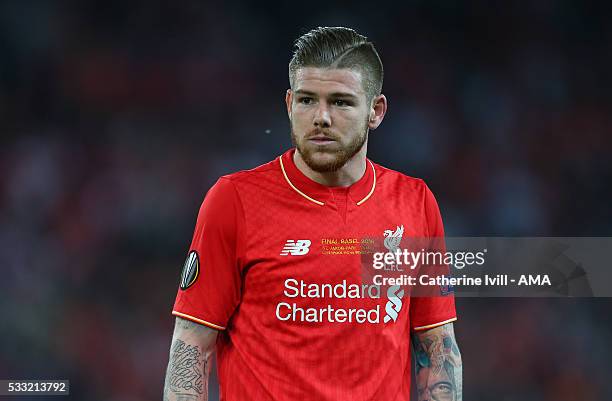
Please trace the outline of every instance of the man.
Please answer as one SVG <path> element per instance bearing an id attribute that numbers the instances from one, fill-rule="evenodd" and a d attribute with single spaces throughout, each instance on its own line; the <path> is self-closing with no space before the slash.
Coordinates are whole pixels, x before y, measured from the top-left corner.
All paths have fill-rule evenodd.
<path id="1" fill-rule="evenodd" d="M 451 324 L 456 319 L 453 294 L 411 298 L 395 287 L 384 291 L 365 280 L 363 273 L 372 239 L 385 237 L 385 245 L 390 251 L 408 237 L 443 237 L 443 226 L 436 201 L 424 182 L 374 164 L 366 158 L 368 132 L 380 126 L 387 109 L 387 100 L 381 93 L 384 68 L 372 43 L 349 28 L 317 28 L 299 38 L 289 67 L 290 87 L 285 96 L 294 148 L 263 166 L 222 177 L 208 192 L 200 210 L 190 250 L 185 263 L 173 312 L 176 322 L 164 390 L 164 400 L 206 400 L 211 355 L 216 348 L 221 399 L 231 401 L 260 400 L 362 400 L 393 401 L 410 399 L 410 335 L 416 347 L 419 400 L 462 400 L 461 360 Z"/>

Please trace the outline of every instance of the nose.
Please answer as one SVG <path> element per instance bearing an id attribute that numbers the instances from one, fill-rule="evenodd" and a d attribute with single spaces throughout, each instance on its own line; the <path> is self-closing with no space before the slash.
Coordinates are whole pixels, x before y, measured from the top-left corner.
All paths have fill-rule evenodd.
<path id="1" fill-rule="evenodd" d="M 331 118 L 328 107 L 324 102 L 319 102 L 319 106 L 315 112 L 313 123 L 316 127 L 321 128 L 327 128 L 331 126 Z"/>

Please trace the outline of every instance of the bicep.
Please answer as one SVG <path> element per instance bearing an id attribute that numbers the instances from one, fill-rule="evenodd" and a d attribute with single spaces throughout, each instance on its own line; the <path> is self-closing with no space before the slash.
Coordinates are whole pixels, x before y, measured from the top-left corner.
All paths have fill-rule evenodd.
<path id="1" fill-rule="evenodd" d="M 218 330 L 191 321 L 180 317 L 176 317 L 172 343 L 174 348 L 176 344 L 182 343 L 189 346 L 196 347 L 201 352 L 213 352 L 218 334 Z"/>

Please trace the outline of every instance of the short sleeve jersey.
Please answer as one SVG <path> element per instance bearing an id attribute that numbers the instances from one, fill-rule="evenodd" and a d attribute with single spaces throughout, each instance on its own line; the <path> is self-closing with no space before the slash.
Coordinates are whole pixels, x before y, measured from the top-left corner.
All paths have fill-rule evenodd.
<path id="1" fill-rule="evenodd" d="M 411 358 L 410 331 L 429 329 L 456 320 L 453 293 L 429 297 L 391 297 L 374 284 L 364 282 L 364 251 L 373 239 L 401 231 L 400 240 L 411 237 L 444 237 L 444 229 L 436 200 L 424 182 L 383 167 L 367 160 L 364 176 L 350 187 L 327 187 L 310 180 L 294 165 L 292 149 L 270 162 L 254 169 L 221 177 L 209 191 L 202 203 L 172 314 L 220 330 L 217 345 L 217 357 L 221 399 L 229 401 L 262 400 L 349 400 L 408 401 L 410 397 Z"/>

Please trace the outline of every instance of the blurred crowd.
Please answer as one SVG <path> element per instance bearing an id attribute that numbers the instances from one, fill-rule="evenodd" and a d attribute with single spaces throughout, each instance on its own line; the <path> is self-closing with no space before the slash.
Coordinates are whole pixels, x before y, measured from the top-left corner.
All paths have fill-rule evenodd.
<path id="1" fill-rule="evenodd" d="M 136 401 L 160 399 L 174 319 L 170 315 L 180 272 L 202 197 L 220 175 L 265 163 L 291 146 L 284 103 L 293 40 L 318 25 L 347 25 L 373 39 L 385 66 L 384 92 L 389 100 L 389 112 L 381 127 L 370 134 L 369 157 L 380 164 L 426 180 L 438 198 L 448 236 L 609 236 L 612 232 L 612 77 L 612 11 L 606 2 L 544 1 L 519 3 L 423 1 L 373 3 L 364 1 L 312 4 L 277 2 L 209 3 L 191 0 L 183 2 L 47 1 L 0 1 L 0 189 L 0 378 L 69 378 L 74 400 Z M 612 325 L 604 320 L 612 303 L 604 299 L 459 299 L 457 333 L 465 364 L 465 400 L 594 401 L 612 399 L 607 377 L 610 372 Z"/>

